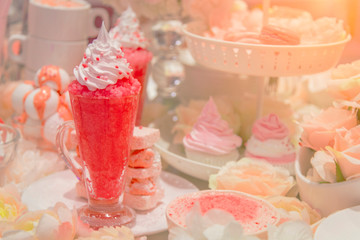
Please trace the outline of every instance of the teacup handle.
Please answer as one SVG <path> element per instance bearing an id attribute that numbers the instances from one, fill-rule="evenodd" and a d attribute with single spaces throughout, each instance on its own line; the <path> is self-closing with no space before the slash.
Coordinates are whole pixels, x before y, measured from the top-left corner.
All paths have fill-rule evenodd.
<path id="1" fill-rule="evenodd" d="M 97 17 L 101 17 L 103 22 L 104 22 L 105 26 L 110 26 L 110 18 L 108 13 L 105 9 L 101 8 L 91 8 L 90 11 L 89 31 L 89 37 L 95 37 L 97 36 L 101 26 L 101 24 L 98 28 L 96 25 L 96 19 Z"/>
<path id="2" fill-rule="evenodd" d="M 25 62 L 26 46 L 27 46 L 26 42 L 27 40 L 27 36 L 20 34 L 15 34 L 9 37 L 8 50 L 10 58 L 11 59 L 16 62 L 22 64 L 26 63 Z M 17 56 L 13 50 L 13 46 L 16 41 L 19 41 L 20 43 L 20 48 L 21 50 Z"/>
<path id="3" fill-rule="evenodd" d="M 75 129 L 74 121 L 70 120 L 72 121 L 66 121 L 59 126 L 57 130 L 56 141 L 57 148 L 60 156 L 66 163 L 68 166 L 80 181 L 82 178 L 82 171 L 83 173 L 82 167 L 69 152 L 67 147 L 66 145 L 67 139 L 67 135 L 70 131 L 67 130 L 74 129 Z"/>

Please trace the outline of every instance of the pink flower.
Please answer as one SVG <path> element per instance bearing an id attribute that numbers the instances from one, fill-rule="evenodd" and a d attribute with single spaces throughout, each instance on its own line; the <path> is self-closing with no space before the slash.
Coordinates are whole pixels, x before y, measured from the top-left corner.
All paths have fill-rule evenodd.
<path id="1" fill-rule="evenodd" d="M 355 127 L 348 130 L 344 129 L 339 129 L 336 133 L 334 137 L 334 144 L 333 148 L 329 147 L 328 150 L 334 154 L 336 162 L 338 163 L 343 175 L 347 179 L 357 177 L 360 175 L 360 125 Z"/>
<path id="2" fill-rule="evenodd" d="M 323 149 L 327 146 L 333 147 L 335 142 L 334 138 L 336 133 L 336 130 L 341 128 L 350 129 L 356 126 L 357 122 L 356 113 L 348 110 L 331 107 L 321 112 L 312 119 L 307 121 L 302 124 L 303 132 L 301 136 L 301 142 L 300 144 L 304 147 L 308 147 L 313 149 L 317 151 Z"/>
<path id="3" fill-rule="evenodd" d="M 337 130 L 335 135 L 334 138 L 334 149 L 338 151 L 343 151 L 352 147 L 360 144 L 360 125 L 357 126 L 352 128 L 348 130 L 344 128 Z"/>
<path id="4" fill-rule="evenodd" d="M 220 169 L 220 171 L 215 175 L 210 175 L 209 186 L 211 189 L 228 190 L 232 190 L 239 191 L 258 196 L 265 197 L 271 196 L 286 195 L 290 189 L 294 186 L 295 182 L 294 179 L 285 168 L 271 166 L 271 164 L 265 161 L 248 158 L 244 158 L 236 162 L 230 162 Z"/>

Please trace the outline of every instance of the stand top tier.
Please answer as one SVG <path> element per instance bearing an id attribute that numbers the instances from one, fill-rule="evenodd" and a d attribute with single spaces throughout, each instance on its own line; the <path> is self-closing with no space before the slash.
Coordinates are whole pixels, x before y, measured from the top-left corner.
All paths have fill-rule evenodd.
<path id="1" fill-rule="evenodd" d="M 296 46 L 280 45 L 248 44 L 235 42 L 225 41 L 204 37 L 202 33 L 207 30 L 207 26 L 200 22 L 192 22 L 183 26 L 183 30 L 188 47 L 192 55 L 198 63 L 210 68 L 222 71 L 247 75 L 260 76 L 298 76 L 319 73 L 330 69 L 338 63 L 346 44 L 351 38 L 350 34 L 342 41 L 332 43 L 311 45 L 294 45 Z"/>

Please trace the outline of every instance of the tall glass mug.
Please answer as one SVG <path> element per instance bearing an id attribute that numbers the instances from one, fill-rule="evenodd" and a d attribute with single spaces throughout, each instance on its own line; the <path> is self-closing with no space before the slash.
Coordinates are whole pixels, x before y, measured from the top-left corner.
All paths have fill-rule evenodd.
<path id="1" fill-rule="evenodd" d="M 96 229 L 105 226 L 111 226 L 130 225 L 135 217 L 135 212 L 122 204 L 125 181 L 125 174 L 127 167 L 130 151 L 130 143 L 137 113 L 138 95 L 119 97 L 109 97 L 102 99 L 75 95 L 70 92 L 70 96 L 73 113 L 74 121 L 69 121 L 64 123 L 59 127 L 57 135 L 57 144 L 60 155 L 66 162 L 70 168 L 78 178 L 84 181 L 88 198 L 88 205 L 81 208 L 78 211 L 81 220 Z M 67 148 L 69 140 L 68 134 L 70 130 L 75 128 L 80 157 L 74 157 Z"/>

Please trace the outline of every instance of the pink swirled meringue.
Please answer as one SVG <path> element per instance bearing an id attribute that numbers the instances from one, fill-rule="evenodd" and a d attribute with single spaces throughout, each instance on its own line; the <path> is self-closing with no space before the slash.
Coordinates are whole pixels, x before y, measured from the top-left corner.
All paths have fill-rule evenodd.
<path id="1" fill-rule="evenodd" d="M 237 149 L 242 143 L 242 138 L 234 134 L 232 129 L 231 129 L 226 121 L 222 119 L 212 98 L 211 97 L 202 110 L 200 115 L 191 132 L 184 137 L 183 142 L 186 152 L 188 158 L 215 165 L 222 165 L 226 162 L 232 160 L 236 160 L 239 156 Z"/>
<path id="2" fill-rule="evenodd" d="M 246 144 L 246 149 L 245 156 L 258 159 L 263 159 L 276 166 L 281 166 L 287 168 L 293 175 L 294 171 L 293 166 L 296 156 L 295 149 L 293 145 L 290 141 L 289 134 L 289 130 L 286 125 L 282 123 L 276 114 L 269 114 L 255 122 L 252 129 L 252 134 L 253 134 Z"/>

